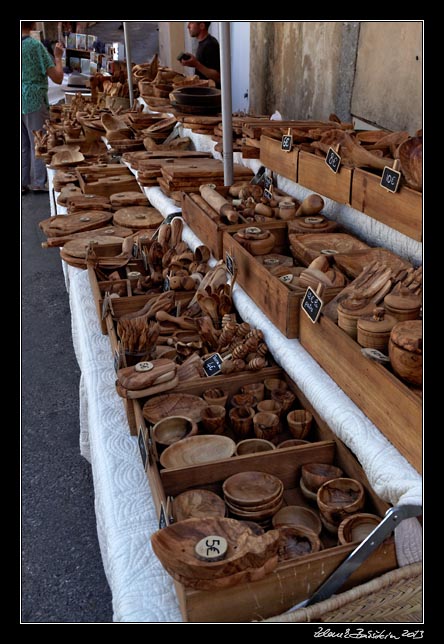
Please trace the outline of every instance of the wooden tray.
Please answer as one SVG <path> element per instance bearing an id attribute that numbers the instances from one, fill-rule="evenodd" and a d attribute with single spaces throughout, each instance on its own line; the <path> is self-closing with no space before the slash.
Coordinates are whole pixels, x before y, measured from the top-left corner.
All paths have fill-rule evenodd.
<path id="1" fill-rule="evenodd" d="M 342 233 L 330 232 L 332 233 L 300 234 L 290 234 L 289 239 L 293 256 L 302 264 L 307 266 L 315 259 L 321 255 L 324 250 L 332 250 L 340 253 L 344 257 L 356 251 L 363 250 L 371 250 L 368 245 L 348 233 Z"/>
<path id="2" fill-rule="evenodd" d="M 392 193 L 381 187 L 380 182 L 381 177 L 361 169 L 354 169 L 351 192 L 351 206 L 357 210 L 418 241 L 422 241 L 422 193 L 401 185 L 396 193 Z"/>
<path id="3" fill-rule="evenodd" d="M 312 412 L 316 423 L 313 436 L 316 442 L 306 445 L 235 457 L 207 464 L 169 470 L 159 470 L 150 448 L 140 405 L 136 402 L 135 409 L 136 421 L 140 429 L 139 442 L 146 450 L 146 470 L 158 516 L 165 515 L 168 498 L 191 488 L 203 488 L 219 493 L 224 480 L 233 474 L 242 471 L 257 470 L 276 475 L 283 481 L 285 487 L 284 498 L 287 504 L 308 505 L 298 488 L 301 464 L 312 462 L 336 463 L 350 477 L 360 479 L 366 490 L 366 510 L 383 516 L 388 507 L 372 490 L 364 473 L 354 457 L 325 424 L 293 382 L 281 372 L 298 397 L 301 404 Z M 281 613 L 307 597 L 307 590 L 311 595 L 320 585 L 354 549 L 355 545 L 336 546 L 336 539 L 324 531 L 320 534 L 325 546 L 322 551 L 278 564 L 277 569 L 259 581 L 238 584 L 226 590 L 198 591 L 188 589 L 175 581 L 176 590 L 184 620 L 191 622 L 239 622 L 257 620 Z M 397 564 L 393 540 L 389 539 L 362 565 L 346 583 L 349 588 L 395 568 Z"/>
<path id="4" fill-rule="evenodd" d="M 298 182 L 298 163 L 299 149 L 294 146 L 291 152 L 286 152 L 281 149 L 281 141 L 262 135 L 260 138 L 260 159 L 261 163 L 274 172 L 295 182 Z"/>
<path id="5" fill-rule="evenodd" d="M 299 151 L 298 162 L 298 183 L 303 186 L 312 190 L 317 193 L 341 203 L 350 204 L 353 170 L 342 165 L 336 174 L 329 168 L 323 158 L 304 151 Z"/>
<path id="6" fill-rule="evenodd" d="M 318 321 L 315 325 L 303 314 L 300 323 L 300 341 L 302 345 L 343 390 L 359 407 L 418 472 L 422 473 L 422 401 L 421 397 L 383 366 L 365 357 L 361 352 L 361 347 L 346 333 L 325 315 L 321 314 Z"/>
<path id="7" fill-rule="evenodd" d="M 186 192 L 182 192 L 182 217 L 201 241 L 210 248 L 212 255 L 217 259 L 223 259 L 223 234 L 225 231 L 234 233 L 245 227 L 246 223 L 238 224 L 223 224 L 218 212 L 208 205 L 209 211 L 213 213 L 210 217 Z M 277 253 L 287 247 L 287 222 L 280 220 L 270 218 L 270 222 L 267 222 L 267 229 L 271 230 L 276 238 Z M 219 187 L 216 191 L 225 196 L 228 194 L 228 187 Z"/>

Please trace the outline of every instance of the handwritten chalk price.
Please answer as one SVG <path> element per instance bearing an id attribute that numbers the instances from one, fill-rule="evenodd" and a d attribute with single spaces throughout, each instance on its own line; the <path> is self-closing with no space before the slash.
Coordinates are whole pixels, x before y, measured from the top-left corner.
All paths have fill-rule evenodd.
<path id="1" fill-rule="evenodd" d="M 304 297 L 301 305 L 302 309 L 312 322 L 315 323 L 320 315 L 323 304 L 323 302 L 317 294 L 311 287 L 308 287 Z"/>
<path id="2" fill-rule="evenodd" d="M 330 147 L 326 156 L 325 161 L 329 168 L 336 174 L 338 171 L 340 166 L 341 160 L 341 158 L 338 153 L 334 149 Z"/>
<path id="3" fill-rule="evenodd" d="M 287 134 L 282 136 L 281 146 L 281 150 L 285 152 L 291 152 L 293 145 L 293 137 L 291 134 Z"/>
<path id="4" fill-rule="evenodd" d="M 220 371 L 223 360 L 219 353 L 215 353 L 204 361 L 202 366 L 206 376 L 212 376 L 218 374 Z"/>
<path id="5" fill-rule="evenodd" d="M 401 174 L 398 170 L 385 166 L 383 172 L 380 183 L 381 187 L 382 187 L 391 192 L 394 193 L 398 190 Z"/>
<path id="6" fill-rule="evenodd" d="M 271 176 L 265 176 L 264 179 L 264 196 L 265 198 L 270 200 L 272 199 L 273 185 L 273 180 Z"/>
<path id="7" fill-rule="evenodd" d="M 225 263 L 227 268 L 227 270 L 233 277 L 235 273 L 235 262 L 233 258 L 230 254 L 226 253 L 225 259 Z"/>

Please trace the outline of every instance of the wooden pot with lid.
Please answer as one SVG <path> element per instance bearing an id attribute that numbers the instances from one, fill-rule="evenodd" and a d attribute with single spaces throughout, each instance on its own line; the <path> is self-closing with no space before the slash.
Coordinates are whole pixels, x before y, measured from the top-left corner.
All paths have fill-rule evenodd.
<path id="1" fill-rule="evenodd" d="M 406 321 L 398 322 L 392 329 L 389 342 L 389 355 L 392 367 L 395 373 L 402 379 L 411 384 L 418 386 L 422 384 L 422 320 L 408 320 Z"/>
<path id="2" fill-rule="evenodd" d="M 337 307 L 338 319 L 338 326 L 354 339 L 357 340 L 357 323 L 358 319 L 373 312 L 374 304 L 365 299 L 350 298 L 339 303 Z"/>
<path id="3" fill-rule="evenodd" d="M 383 353 L 387 352 L 390 335 L 392 329 L 398 321 L 394 316 L 387 314 L 383 307 L 375 307 L 372 313 L 360 317 L 357 322 L 357 341 L 363 347 L 377 349 Z"/>
<path id="4" fill-rule="evenodd" d="M 328 219 L 322 215 L 318 214 L 304 217 L 300 217 L 293 220 L 287 224 L 289 233 L 301 234 L 308 233 L 319 233 L 334 232 L 340 230 L 340 225 L 336 222 Z"/>
<path id="5" fill-rule="evenodd" d="M 384 299 L 384 308 L 399 321 L 410 320 L 416 320 L 419 318 L 422 300 L 420 295 L 412 293 L 410 289 L 405 287 L 396 292 L 387 294 Z"/>

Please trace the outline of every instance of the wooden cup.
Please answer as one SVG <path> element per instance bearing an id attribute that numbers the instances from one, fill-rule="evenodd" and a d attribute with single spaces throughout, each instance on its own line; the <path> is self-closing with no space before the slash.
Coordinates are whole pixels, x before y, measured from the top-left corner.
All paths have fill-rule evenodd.
<path id="1" fill-rule="evenodd" d="M 210 406 L 203 408 L 201 412 L 201 420 L 202 426 L 206 433 L 213 434 L 224 434 L 225 425 L 226 407 L 219 405 L 210 405 Z"/>
<path id="2" fill-rule="evenodd" d="M 255 414 L 255 410 L 251 407 L 234 407 L 230 409 L 229 414 L 230 423 L 233 431 L 238 438 L 243 439 L 252 434 L 253 426 L 253 418 Z"/>
<path id="3" fill-rule="evenodd" d="M 287 415 L 287 422 L 289 430 L 292 435 L 295 439 L 304 439 L 308 434 L 310 430 L 312 422 L 312 414 L 307 410 L 303 409 L 299 409 L 290 411 Z"/>

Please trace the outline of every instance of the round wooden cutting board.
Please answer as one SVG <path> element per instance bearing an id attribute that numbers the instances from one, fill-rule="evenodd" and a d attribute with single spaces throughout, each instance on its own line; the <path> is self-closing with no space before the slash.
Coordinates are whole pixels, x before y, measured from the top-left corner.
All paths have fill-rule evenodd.
<path id="1" fill-rule="evenodd" d="M 158 210 L 152 207 L 140 206 L 128 206 L 120 209 L 114 213 L 113 220 L 115 224 L 131 228 L 135 230 L 157 228 L 162 223 L 164 218 Z"/>

